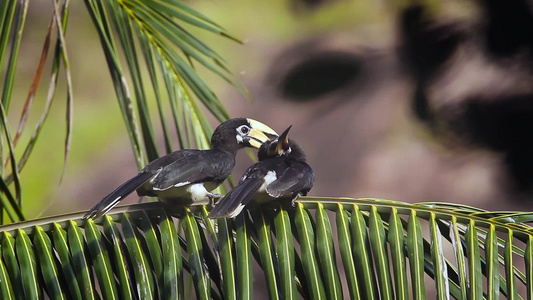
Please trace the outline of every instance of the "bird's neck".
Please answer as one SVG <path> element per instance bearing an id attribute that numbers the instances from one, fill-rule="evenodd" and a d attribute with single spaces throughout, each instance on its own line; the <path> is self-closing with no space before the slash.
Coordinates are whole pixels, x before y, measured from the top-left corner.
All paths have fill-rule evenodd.
<path id="1" fill-rule="evenodd" d="M 300 146 L 294 142 L 292 141 L 290 147 L 291 145 L 291 152 L 286 156 L 289 158 L 296 161 L 302 162 L 306 162 L 306 156 L 304 152 Z"/>
<path id="2" fill-rule="evenodd" d="M 213 150 L 217 151 L 221 151 L 229 154 L 235 157 L 237 152 L 237 151 L 241 148 L 236 145 L 231 145 L 224 144 L 220 145 L 214 145 L 212 149 Z"/>
<path id="3" fill-rule="evenodd" d="M 306 162 L 306 158 L 305 154 L 301 153 L 292 153 L 287 157 L 290 159 L 300 162 Z"/>

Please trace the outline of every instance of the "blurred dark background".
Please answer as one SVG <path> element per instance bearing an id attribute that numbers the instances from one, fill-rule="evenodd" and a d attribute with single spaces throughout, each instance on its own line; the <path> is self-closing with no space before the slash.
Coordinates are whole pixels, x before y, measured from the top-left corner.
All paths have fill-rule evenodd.
<path id="1" fill-rule="evenodd" d="M 437 201 L 461 203 L 494 210 L 529 210 L 533 203 L 533 12 L 532 0 L 481 0 L 412 2 L 327 0 L 227 1 L 189 1 L 193 7 L 212 18 L 244 41 L 242 46 L 202 33 L 198 35 L 217 49 L 250 90 L 251 103 L 228 85 L 208 74 L 204 76 L 213 86 L 232 116 L 248 116 L 267 123 L 279 132 L 292 124 L 292 137 L 302 145 L 316 174 L 316 183 L 309 195 L 384 198 L 408 202 Z M 41 146 L 37 155 L 30 160 L 33 175 L 22 184 L 35 184 L 34 195 L 24 195 L 35 202 L 35 214 L 51 215 L 89 208 L 102 197 L 136 172 L 134 159 L 96 37 L 82 3 L 74 3 L 67 36 L 76 88 L 74 145 L 65 180 L 57 191 L 59 172 L 51 163 L 62 159 L 61 146 L 56 152 Z M 234 175 L 238 177 L 251 162 L 242 152 Z M 30 18 L 33 27 L 46 20 L 33 4 Z M 43 139 L 61 140 L 63 136 L 50 128 Z M 29 58 L 33 47 L 40 49 L 40 44 L 32 40 L 25 43 Z M 32 62 L 27 62 L 28 73 L 34 72 Z M 130 196 L 130 203 L 139 200 L 134 196 Z"/>

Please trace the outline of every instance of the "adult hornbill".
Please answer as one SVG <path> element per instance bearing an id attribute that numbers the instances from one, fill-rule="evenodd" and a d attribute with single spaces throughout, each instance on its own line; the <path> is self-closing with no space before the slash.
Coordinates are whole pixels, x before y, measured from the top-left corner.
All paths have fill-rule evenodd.
<path id="1" fill-rule="evenodd" d="M 168 203 L 176 203 L 187 205 L 194 203 L 211 201 L 219 196 L 210 192 L 220 185 L 231 173 L 235 164 L 235 157 L 238 150 L 245 147 L 259 148 L 262 144 L 271 138 L 277 137 L 277 133 L 265 124 L 248 118 L 233 118 L 222 123 L 214 130 L 211 140 L 211 149 L 207 150 L 191 149 L 178 150 L 152 161 L 135 176 L 118 187 L 103 199 L 86 214 L 83 218 L 90 218 L 105 214 L 121 200 L 136 189 L 139 196 L 150 196 L 157 197 L 162 201 Z"/>
<path id="2" fill-rule="evenodd" d="M 292 140 L 288 139 L 288 133 L 291 127 L 289 127 L 276 139 L 264 143 L 260 148 L 258 154 L 258 158 L 259 162 L 248 168 L 242 177 L 238 185 L 225 195 L 210 212 L 209 218 L 236 217 L 242 210 L 252 199 L 257 203 L 263 203 L 278 199 L 288 199 L 293 200 L 302 195 L 306 195 L 308 191 L 312 188 L 314 180 L 314 174 L 312 169 L 306 162 L 306 158 L 302 149 Z"/>

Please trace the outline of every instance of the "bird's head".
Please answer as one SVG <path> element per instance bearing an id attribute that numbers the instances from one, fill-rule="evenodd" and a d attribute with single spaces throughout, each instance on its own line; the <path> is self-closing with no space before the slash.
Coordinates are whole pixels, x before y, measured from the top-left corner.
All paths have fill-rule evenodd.
<path id="1" fill-rule="evenodd" d="M 292 126 L 291 124 L 281 135 L 271 141 L 265 142 L 260 148 L 258 154 L 258 159 L 261 160 L 268 158 L 283 156 L 287 156 L 293 151 L 291 146 L 295 145 L 294 141 L 293 141 L 288 138 L 288 134 Z"/>
<path id="2" fill-rule="evenodd" d="M 268 126 L 258 121 L 248 118 L 234 118 L 221 123 L 215 130 L 212 136 L 211 144 L 214 149 L 219 149 L 226 150 L 231 152 L 243 147 L 248 147 L 259 148 L 264 143 L 268 141 L 272 138 L 278 137 L 278 134 Z"/>

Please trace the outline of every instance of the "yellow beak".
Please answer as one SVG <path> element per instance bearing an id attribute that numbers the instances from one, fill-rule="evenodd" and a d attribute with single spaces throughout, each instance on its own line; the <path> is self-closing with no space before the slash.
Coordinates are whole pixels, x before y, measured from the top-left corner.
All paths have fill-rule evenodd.
<path id="1" fill-rule="evenodd" d="M 278 155 L 284 152 L 285 151 L 289 150 L 290 146 L 289 145 L 289 141 L 288 134 L 292 126 L 291 124 L 278 138 L 278 142 L 276 146 L 276 154 Z"/>
<path id="2" fill-rule="evenodd" d="M 247 120 L 251 128 L 252 128 L 247 136 L 250 138 L 248 142 L 253 147 L 259 149 L 264 142 L 268 141 L 272 138 L 278 137 L 278 134 L 272 129 L 268 126 L 258 121 L 248 118 Z"/>
<path id="3" fill-rule="evenodd" d="M 275 141 L 269 145 L 269 146 L 267 150 L 268 156 L 269 157 L 274 157 L 279 155 L 289 150 L 290 148 L 288 134 L 292 126 L 291 124 Z"/>

